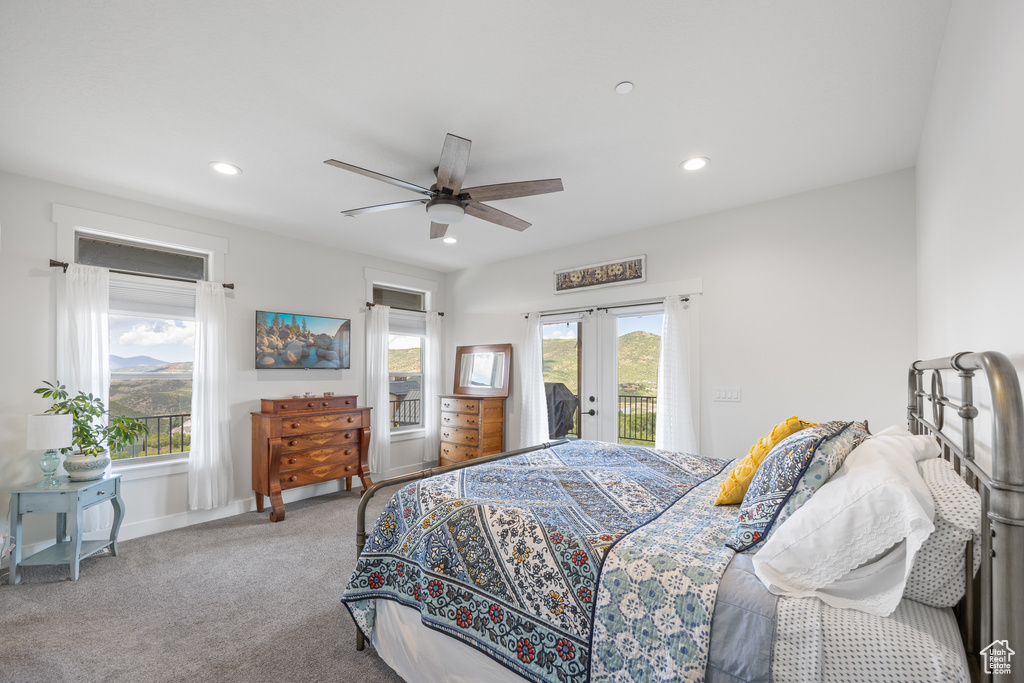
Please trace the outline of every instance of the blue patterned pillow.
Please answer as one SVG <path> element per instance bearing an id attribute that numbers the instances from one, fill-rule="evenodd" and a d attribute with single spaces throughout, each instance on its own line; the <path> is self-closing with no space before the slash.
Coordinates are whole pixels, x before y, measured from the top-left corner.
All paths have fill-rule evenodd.
<path id="1" fill-rule="evenodd" d="M 800 431 L 783 440 L 767 455 L 755 474 L 741 504 L 737 525 L 726 545 L 737 551 L 756 551 L 767 539 L 771 533 L 811 497 L 842 464 L 848 454 L 868 436 L 867 423 L 831 421 Z"/>

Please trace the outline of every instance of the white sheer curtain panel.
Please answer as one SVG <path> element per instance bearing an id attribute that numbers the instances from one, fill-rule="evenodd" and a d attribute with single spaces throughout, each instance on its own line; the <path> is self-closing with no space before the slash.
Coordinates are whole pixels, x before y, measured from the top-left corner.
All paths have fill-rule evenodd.
<path id="1" fill-rule="evenodd" d="M 549 440 L 547 410 L 543 374 L 542 326 L 540 315 L 536 313 L 530 313 L 527 318 L 527 327 L 519 364 L 521 377 L 520 389 L 521 399 L 520 449 L 540 444 Z"/>
<path id="2" fill-rule="evenodd" d="M 665 299 L 660 353 L 658 371 L 655 448 L 691 453 L 695 453 L 697 449 L 692 412 L 690 383 L 690 330 L 688 305 L 681 296 L 670 296 Z"/>
<path id="3" fill-rule="evenodd" d="M 220 283 L 201 281 L 196 283 L 196 318 L 195 349 L 191 411 L 191 440 L 188 476 L 188 506 L 192 511 L 226 506 L 230 501 L 233 486 L 227 377 L 226 344 L 227 321 L 224 288 Z"/>
<path id="4" fill-rule="evenodd" d="M 443 379 L 441 375 L 441 355 L 443 351 L 442 333 L 443 329 L 443 319 L 438 312 L 427 312 L 425 320 L 425 334 L 422 363 L 423 377 L 423 389 L 421 395 L 421 413 L 424 430 L 424 449 L 422 457 L 424 462 L 437 462 L 439 453 L 440 439 L 440 420 L 439 399 Z"/>
<path id="5" fill-rule="evenodd" d="M 65 385 L 72 397 L 80 391 L 99 397 L 109 408 L 109 340 L 108 321 L 109 299 L 109 272 L 102 268 L 70 264 L 64 278 L 64 287 L 59 289 L 60 295 L 57 320 L 57 380 Z M 87 532 L 110 528 L 113 520 L 113 506 L 102 504 L 86 510 L 83 519 L 83 531 Z"/>
<path id="6" fill-rule="evenodd" d="M 371 420 L 371 435 L 369 449 L 369 465 L 372 472 L 378 474 L 385 474 L 390 466 L 390 431 L 391 415 L 389 393 L 389 324 L 390 306 L 376 305 L 370 308 L 367 330 L 366 379 L 367 402 L 375 411 Z"/>

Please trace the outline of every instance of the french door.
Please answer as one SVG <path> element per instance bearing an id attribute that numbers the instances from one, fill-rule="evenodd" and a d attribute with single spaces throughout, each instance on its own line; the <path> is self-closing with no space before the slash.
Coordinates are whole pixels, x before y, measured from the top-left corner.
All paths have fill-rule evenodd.
<path id="1" fill-rule="evenodd" d="M 570 430 L 563 433 L 569 438 L 575 438 L 654 445 L 658 366 L 661 338 L 662 304 L 627 307 L 561 317 L 548 316 L 543 320 L 545 382 L 548 393 L 550 436 L 560 436 L 565 428 L 566 394 L 577 396 Z"/>

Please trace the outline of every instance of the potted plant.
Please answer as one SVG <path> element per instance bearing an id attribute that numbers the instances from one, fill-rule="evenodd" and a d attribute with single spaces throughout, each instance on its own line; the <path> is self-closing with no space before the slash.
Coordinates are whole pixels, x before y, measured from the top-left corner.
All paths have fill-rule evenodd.
<path id="1" fill-rule="evenodd" d="M 76 396 L 71 397 L 65 386 L 58 382 L 52 383 L 44 381 L 44 385 L 33 392 L 53 401 L 52 405 L 44 412 L 48 414 L 70 414 L 73 420 L 72 447 L 64 448 L 60 452 L 67 454 L 63 465 L 71 480 L 89 480 L 101 477 L 110 461 L 109 453 L 121 451 L 132 444 L 140 437 L 149 433 L 149 427 L 138 419 L 122 416 L 109 416 L 102 399 L 80 391 Z"/>

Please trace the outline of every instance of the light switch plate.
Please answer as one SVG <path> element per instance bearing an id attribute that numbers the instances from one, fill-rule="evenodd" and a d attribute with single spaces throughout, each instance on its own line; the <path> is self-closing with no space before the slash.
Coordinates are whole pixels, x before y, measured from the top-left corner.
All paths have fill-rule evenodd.
<path id="1" fill-rule="evenodd" d="M 741 389 L 738 387 L 717 387 L 713 389 L 713 400 L 720 402 L 741 402 Z"/>

